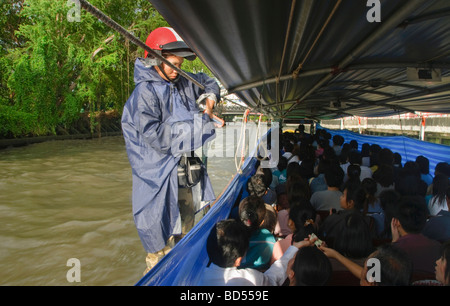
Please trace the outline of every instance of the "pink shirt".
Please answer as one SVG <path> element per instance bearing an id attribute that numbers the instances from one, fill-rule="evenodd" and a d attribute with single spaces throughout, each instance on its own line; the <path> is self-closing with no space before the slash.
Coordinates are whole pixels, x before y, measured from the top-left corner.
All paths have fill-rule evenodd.
<path id="1" fill-rule="evenodd" d="M 290 229 L 288 225 L 289 215 L 289 210 L 285 209 L 278 211 L 278 221 L 274 232 L 276 235 L 285 236 L 291 234 L 292 234 L 292 230 Z"/>

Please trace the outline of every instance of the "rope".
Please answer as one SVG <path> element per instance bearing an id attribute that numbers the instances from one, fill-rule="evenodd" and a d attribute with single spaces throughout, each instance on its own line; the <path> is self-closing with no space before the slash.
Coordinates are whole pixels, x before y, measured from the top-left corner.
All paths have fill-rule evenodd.
<path id="1" fill-rule="evenodd" d="M 245 159 L 245 134 L 247 121 L 250 110 L 248 108 L 244 113 L 240 136 L 237 147 L 236 148 L 235 159 L 235 163 L 236 169 L 239 174 L 242 174 L 242 170 L 241 168 Z M 239 146 L 241 147 L 241 158 L 239 163 L 238 165 L 237 158 Z"/>
<path id="2" fill-rule="evenodd" d="M 204 91 L 205 87 L 197 81 L 182 70 L 175 66 L 166 59 L 161 55 L 156 52 L 139 39 L 129 32 L 124 28 L 91 4 L 85 0 L 79 0 L 81 7 L 83 8 L 108 26 L 122 35 L 137 46 L 142 48 L 152 55 L 160 60 L 184 77 L 196 85 Z"/>
<path id="3" fill-rule="evenodd" d="M 324 32 L 341 3 L 342 1 L 343 0 L 338 0 L 329 16 L 328 17 L 325 23 L 322 27 L 318 35 L 311 46 L 302 62 L 301 62 L 297 68 L 293 73 L 293 75 L 294 79 L 298 78 L 298 76 L 306 61 L 310 55 L 315 46 Z"/>
<path id="4" fill-rule="evenodd" d="M 256 148 L 258 144 L 258 141 L 260 137 L 260 129 L 262 117 L 262 114 L 259 115 L 259 116 L 257 128 L 255 140 L 255 145 L 254 147 Z M 255 151 L 258 152 L 258 151 L 259 150 Z"/>

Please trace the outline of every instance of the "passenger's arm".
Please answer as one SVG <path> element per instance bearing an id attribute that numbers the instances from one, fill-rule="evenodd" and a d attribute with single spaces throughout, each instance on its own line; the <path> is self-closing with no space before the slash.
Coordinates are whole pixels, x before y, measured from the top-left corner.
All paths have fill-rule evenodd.
<path id="1" fill-rule="evenodd" d="M 326 247 L 322 245 L 320 248 L 325 254 L 326 256 L 330 258 L 334 258 L 340 262 L 355 276 L 359 279 L 360 279 L 362 273 L 363 267 L 362 267 L 356 263 L 344 256 L 337 251 L 333 249 Z"/>
<path id="2" fill-rule="evenodd" d="M 293 258 L 300 248 L 306 246 L 310 246 L 314 245 L 315 240 L 310 240 L 306 239 L 299 242 L 294 242 L 286 251 L 281 258 L 276 261 L 271 265 L 269 269 L 264 272 L 264 281 L 263 286 L 281 286 L 287 278 L 287 266 L 289 261 Z"/>

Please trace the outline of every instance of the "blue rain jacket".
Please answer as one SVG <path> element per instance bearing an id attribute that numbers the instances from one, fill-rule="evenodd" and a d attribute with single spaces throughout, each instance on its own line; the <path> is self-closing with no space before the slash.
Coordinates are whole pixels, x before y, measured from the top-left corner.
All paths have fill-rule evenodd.
<path id="1" fill-rule="evenodd" d="M 145 249 L 149 253 L 154 253 L 164 248 L 169 237 L 174 234 L 180 234 L 173 232 L 179 214 L 178 201 L 178 186 L 177 167 L 181 153 L 190 152 L 200 147 L 207 141 L 214 139 L 215 135 L 214 125 L 208 115 L 201 113 L 196 103 L 197 98 L 204 93 L 213 93 L 219 102 L 220 96 L 220 89 L 216 82 L 205 74 L 189 74 L 205 87 L 204 91 L 182 76 L 176 83 L 168 82 L 161 78 L 154 67 L 145 67 L 140 58 L 135 61 L 135 70 L 134 74 L 135 88 L 124 107 L 122 118 L 122 128 L 128 157 L 132 170 L 132 204 L 134 220 L 141 240 Z M 215 196 L 208 176 L 204 170 L 205 175 L 200 183 L 202 191 L 202 201 L 214 200 Z"/>

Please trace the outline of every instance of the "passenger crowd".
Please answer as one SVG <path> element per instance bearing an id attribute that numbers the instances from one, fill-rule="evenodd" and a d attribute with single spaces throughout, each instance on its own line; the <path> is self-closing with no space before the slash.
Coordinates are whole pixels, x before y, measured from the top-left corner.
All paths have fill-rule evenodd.
<path id="1" fill-rule="evenodd" d="M 332 136 L 324 130 L 317 130 L 315 134 L 306 134 L 301 124 L 295 133 L 283 133 L 280 137 L 280 159 L 275 169 L 261 168 L 258 161 L 252 175 L 243 187 L 228 219 L 217 223 L 208 237 L 207 250 L 210 261 L 202 276 L 201 285 L 412 285 L 450 285 L 450 182 L 450 165 L 445 162 L 437 163 L 433 176 L 429 171 L 429 160 L 424 156 L 419 156 L 413 161 L 402 162 L 401 155 L 379 145 L 359 144 L 354 140 L 347 142 L 339 135 Z"/>

